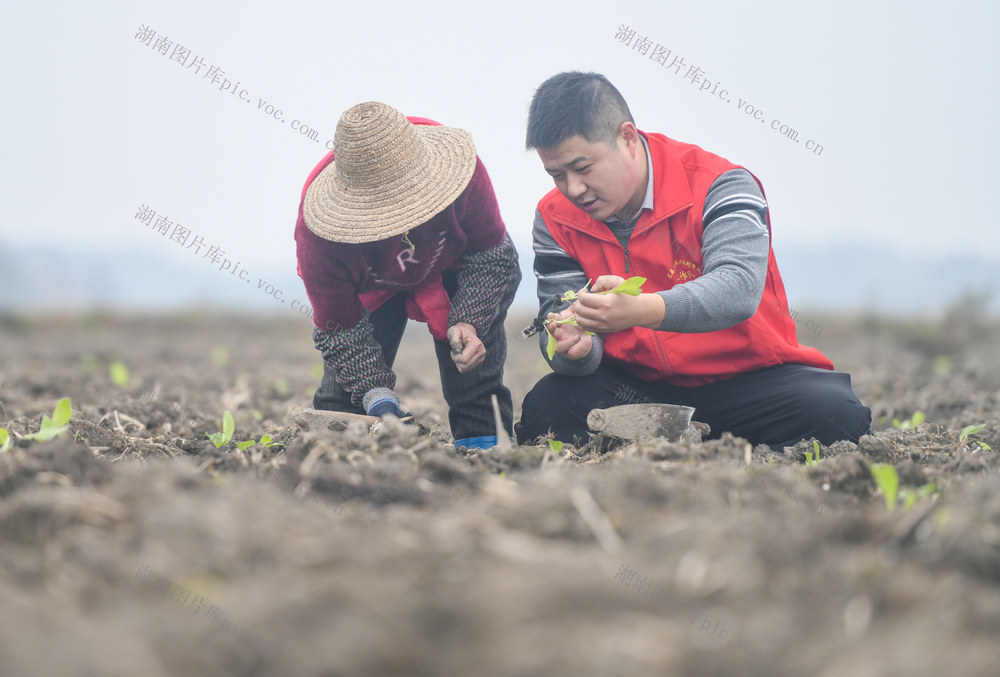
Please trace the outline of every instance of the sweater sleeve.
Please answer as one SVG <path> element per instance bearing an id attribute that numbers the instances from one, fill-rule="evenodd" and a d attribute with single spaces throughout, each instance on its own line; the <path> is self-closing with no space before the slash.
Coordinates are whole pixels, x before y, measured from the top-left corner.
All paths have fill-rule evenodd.
<path id="1" fill-rule="evenodd" d="M 394 389 L 396 380 L 395 375 L 386 364 L 382 350 L 374 337 L 374 328 L 370 318 L 370 313 L 366 310 L 359 321 L 353 327 L 330 330 L 314 328 L 313 339 L 324 360 L 334 368 L 339 382 L 351 395 L 352 404 L 367 406 L 368 402 L 364 402 L 365 395 L 375 389 Z"/>
<path id="2" fill-rule="evenodd" d="M 533 227 L 533 246 L 534 260 L 533 267 L 537 282 L 537 293 L 539 301 L 539 314 L 544 317 L 548 312 L 560 312 L 569 305 L 559 299 L 566 290 L 578 290 L 587 285 L 588 281 L 581 267 L 553 238 L 540 212 L 536 210 Z M 539 333 L 540 347 L 543 356 L 557 374 L 572 376 L 584 376 L 593 373 L 599 365 L 603 356 L 603 338 L 601 334 L 593 334 L 591 351 L 583 358 L 575 360 L 558 353 L 549 361 L 546 349 L 549 332 L 543 331 Z"/>
<path id="3" fill-rule="evenodd" d="M 502 240 L 493 246 L 478 252 L 462 254 L 457 269 L 458 289 L 452 297 L 448 321 L 450 327 L 458 322 L 465 322 L 473 326 L 481 337 L 497 318 L 502 310 L 500 306 L 506 289 L 520 273 L 517 253 L 509 236 L 505 233 Z"/>
<path id="4" fill-rule="evenodd" d="M 703 240 L 702 249 L 704 272 L 700 277 L 659 293 L 665 302 L 665 314 L 659 330 L 675 332 L 709 332 L 728 328 L 753 316 L 760 302 L 766 278 L 770 242 L 767 221 L 767 204 L 756 181 L 745 169 L 734 169 L 723 174 L 714 182 L 705 200 L 703 219 Z"/>

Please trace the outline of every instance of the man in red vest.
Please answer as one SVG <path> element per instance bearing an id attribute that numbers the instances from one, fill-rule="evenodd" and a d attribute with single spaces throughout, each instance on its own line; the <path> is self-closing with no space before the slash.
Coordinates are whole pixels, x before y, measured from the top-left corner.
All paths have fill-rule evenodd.
<path id="1" fill-rule="evenodd" d="M 547 434 L 568 442 L 587 438 L 586 416 L 591 409 L 643 402 L 682 404 L 696 408 L 694 419 L 710 424 L 715 437 L 725 431 L 778 449 L 813 436 L 825 444 L 844 439 L 856 441 L 869 430 L 871 414 L 853 392 L 849 374 L 838 372 L 819 350 L 799 344 L 772 248 L 768 208 L 760 182 L 749 171 L 696 146 L 637 129 L 624 98 L 606 78 L 596 73 L 563 72 L 539 86 L 530 106 L 526 148 L 535 149 L 556 187 L 539 201 L 533 229 L 534 265 L 542 314 L 552 320 L 576 317 L 576 324 L 548 324 L 546 329 L 556 339 L 556 352 L 549 362 L 554 372 L 541 379 L 525 398 L 516 434 L 521 444 Z M 640 295 L 600 294 L 635 276 L 647 278 Z M 579 291 L 578 299 L 569 306 L 560 300 L 565 291 Z M 543 355 L 549 334 L 541 332 Z"/>

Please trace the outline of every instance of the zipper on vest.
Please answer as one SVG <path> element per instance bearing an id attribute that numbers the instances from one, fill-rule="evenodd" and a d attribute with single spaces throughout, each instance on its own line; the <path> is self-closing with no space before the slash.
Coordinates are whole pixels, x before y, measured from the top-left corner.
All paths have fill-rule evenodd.
<path id="1" fill-rule="evenodd" d="M 630 253 L 627 247 L 624 247 L 625 263 L 625 271 L 626 273 L 630 272 Z"/>

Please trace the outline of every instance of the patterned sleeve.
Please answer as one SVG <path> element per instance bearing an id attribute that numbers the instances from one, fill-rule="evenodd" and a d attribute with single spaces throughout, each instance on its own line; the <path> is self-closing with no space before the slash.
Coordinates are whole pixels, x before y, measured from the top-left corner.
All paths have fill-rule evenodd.
<path id="1" fill-rule="evenodd" d="M 395 388 L 396 376 L 386 364 L 382 350 L 374 337 L 374 329 L 369 313 L 366 309 L 361 318 L 354 326 L 344 329 L 329 330 L 313 328 L 313 341 L 325 360 L 334 368 L 340 383 L 351 395 L 351 401 L 356 405 L 368 405 L 364 402 L 365 394 L 377 388 L 391 390 Z"/>
<path id="2" fill-rule="evenodd" d="M 462 321 L 473 326 L 479 335 L 483 335 L 501 312 L 500 304 L 506 288 L 520 273 L 517 253 L 507 233 L 498 244 L 481 251 L 464 254 L 460 259 L 457 271 L 458 288 L 451 300 L 451 308 L 448 321 L 450 326 Z"/>

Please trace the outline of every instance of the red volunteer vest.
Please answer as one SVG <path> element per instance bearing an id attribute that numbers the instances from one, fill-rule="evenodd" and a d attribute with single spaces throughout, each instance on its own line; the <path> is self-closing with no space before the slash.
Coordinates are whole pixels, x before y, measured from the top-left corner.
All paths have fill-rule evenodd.
<path id="1" fill-rule="evenodd" d="M 713 182 L 724 172 L 741 167 L 694 145 L 681 143 L 660 134 L 642 133 L 648 144 L 654 172 L 654 210 L 643 212 L 625 250 L 605 224 L 592 219 L 554 188 L 537 205 L 555 241 L 579 263 L 590 280 L 605 274 L 647 277 L 644 292 L 664 291 L 702 275 L 702 218 L 706 196 Z M 833 370 L 832 362 L 816 349 L 798 344 L 795 324 L 789 313 L 784 289 L 773 252 L 769 247 L 765 289 L 756 313 L 751 318 L 723 330 L 703 333 L 682 333 L 636 328 L 604 335 L 604 358 L 646 381 L 662 380 L 678 386 L 696 386 L 784 363 L 795 363 Z"/>

